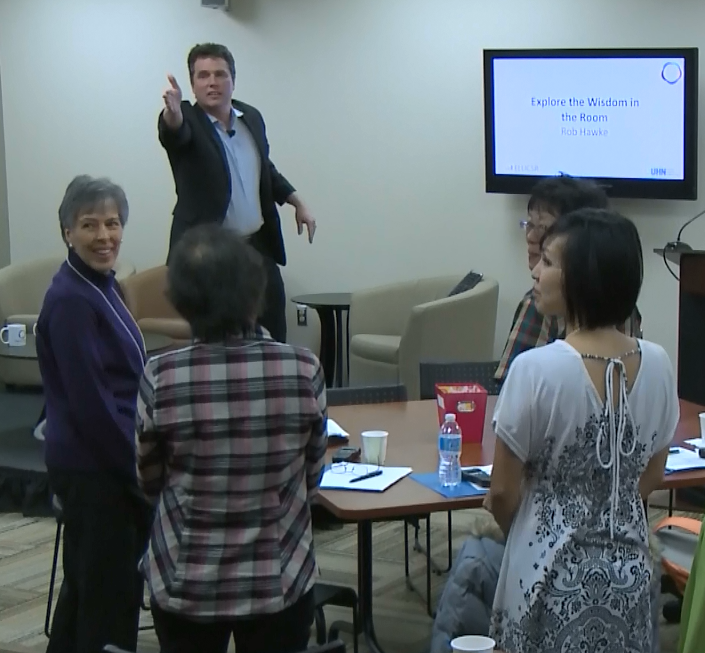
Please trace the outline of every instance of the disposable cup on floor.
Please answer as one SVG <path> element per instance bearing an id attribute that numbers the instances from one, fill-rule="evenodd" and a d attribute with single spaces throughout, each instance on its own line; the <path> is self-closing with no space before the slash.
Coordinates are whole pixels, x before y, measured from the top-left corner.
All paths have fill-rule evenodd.
<path id="1" fill-rule="evenodd" d="M 384 431 L 365 431 L 361 433 L 362 447 L 362 463 L 383 466 L 386 458 L 388 432 Z"/>
<path id="2" fill-rule="evenodd" d="M 455 638 L 451 642 L 451 647 L 454 652 L 459 653 L 493 653 L 496 643 L 494 640 L 488 637 L 475 635 L 468 635 Z"/>

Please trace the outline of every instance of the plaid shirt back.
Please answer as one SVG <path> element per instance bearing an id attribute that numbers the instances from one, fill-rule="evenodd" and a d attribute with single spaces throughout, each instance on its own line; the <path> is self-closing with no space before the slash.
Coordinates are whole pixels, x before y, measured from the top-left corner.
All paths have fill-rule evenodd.
<path id="1" fill-rule="evenodd" d="M 139 483 L 149 499 L 157 504 L 149 545 L 141 565 L 154 600 L 163 609 L 196 619 L 228 618 L 279 612 L 295 602 L 314 585 L 315 565 L 309 500 L 317 493 L 327 444 L 326 427 L 327 413 L 324 378 L 319 361 L 310 351 L 274 342 L 265 331 L 224 344 L 196 344 L 152 358 L 146 366 L 138 399 L 137 451 Z"/>
<path id="2" fill-rule="evenodd" d="M 552 317 L 545 317 L 538 311 L 533 296 L 533 291 L 529 291 L 523 298 L 516 310 L 509 335 L 497 369 L 495 373 L 495 379 L 499 382 L 503 382 L 512 362 L 520 353 L 552 342 L 564 333 L 565 328 L 563 319 Z"/>
<path id="3" fill-rule="evenodd" d="M 523 352 L 553 342 L 557 339 L 565 337 L 565 320 L 557 317 L 545 317 L 538 311 L 533 296 L 533 291 L 529 291 L 522 299 L 515 312 L 510 333 L 507 340 L 494 377 L 500 384 L 504 381 L 511 365 L 515 358 Z M 633 337 L 642 338 L 642 317 L 636 306 L 631 316 L 620 330 Z"/>

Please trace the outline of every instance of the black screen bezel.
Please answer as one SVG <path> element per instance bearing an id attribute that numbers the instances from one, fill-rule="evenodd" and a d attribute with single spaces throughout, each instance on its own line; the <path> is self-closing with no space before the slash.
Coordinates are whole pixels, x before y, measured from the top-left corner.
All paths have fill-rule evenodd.
<path id="1" fill-rule="evenodd" d="M 541 177 L 533 175 L 507 175 L 495 173 L 494 106 L 493 62 L 497 59 L 508 58 L 520 59 L 533 58 L 679 58 L 685 59 L 684 92 L 684 180 L 609 178 L 593 178 L 612 197 L 646 199 L 697 200 L 698 136 L 698 48 L 668 48 L 634 49 L 619 48 L 615 49 L 515 49 L 507 50 L 487 49 L 483 51 L 485 130 L 485 169 L 486 191 L 490 193 L 519 194 L 530 194 L 532 188 Z"/>

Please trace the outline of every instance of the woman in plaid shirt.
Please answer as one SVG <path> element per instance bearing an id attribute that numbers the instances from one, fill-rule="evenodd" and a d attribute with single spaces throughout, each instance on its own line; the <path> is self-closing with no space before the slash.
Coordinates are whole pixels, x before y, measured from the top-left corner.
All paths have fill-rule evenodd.
<path id="1" fill-rule="evenodd" d="M 156 505 L 155 518 L 142 568 L 150 590 L 155 627 L 163 653 L 225 652 L 233 635 L 238 653 L 285 653 L 305 650 L 314 613 L 312 590 L 316 570 L 309 503 L 318 489 L 327 442 L 326 427 L 327 413 L 324 377 L 320 363 L 309 350 L 276 342 L 255 322 L 263 303 L 266 277 L 260 255 L 235 233 L 211 224 L 191 230 L 175 245 L 169 267 L 169 295 L 177 310 L 190 323 L 195 340 L 190 346 L 152 358 L 146 366 L 138 399 L 137 440 L 138 480 L 146 496 Z"/>

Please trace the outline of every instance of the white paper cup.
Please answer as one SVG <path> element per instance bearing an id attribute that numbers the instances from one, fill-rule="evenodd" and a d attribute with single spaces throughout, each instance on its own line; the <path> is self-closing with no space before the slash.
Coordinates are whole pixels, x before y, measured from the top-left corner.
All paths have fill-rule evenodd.
<path id="1" fill-rule="evenodd" d="M 366 431 L 361 433 L 362 447 L 362 463 L 383 466 L 386 458 L 388 432 L 384 431 Z"/>
<path id="2" fill-rule="evenodd" d="M 451 647 L 454 652 L 463 653 L 493 653 L 496 643 L 494 640 L 488 637 L 475 635 L 468 635 L 455 638 L 451 642 Z"/>
<path id="3" fill-rule="evenodd" d="M 699 414 L 700 428 L 700 437 L 705 440 L 705 412 Z"/>

